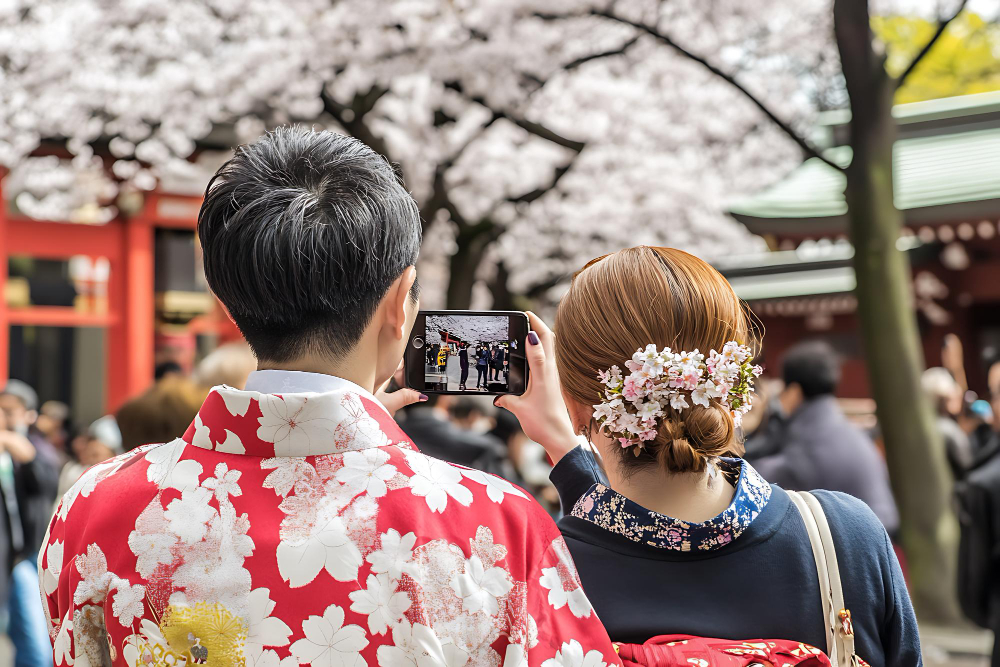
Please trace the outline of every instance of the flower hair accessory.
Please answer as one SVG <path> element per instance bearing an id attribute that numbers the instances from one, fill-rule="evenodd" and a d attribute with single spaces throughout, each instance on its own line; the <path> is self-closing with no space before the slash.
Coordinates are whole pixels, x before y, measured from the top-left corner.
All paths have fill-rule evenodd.
<path id="1" fill-rule="evenodd" d="M 752 381 L 762 373 L 760 365 L 751 365 L 752 355 L 749 348 L 733 340 L 725 344 L 721 353 L 713 349 L 707 357 L 696 349 L 692 352 L 672 352 L 669 347 L 660 350 L 653 344 L 638 350 L 625 364 L 630 374 L 624 377 L 617 365 L 598 373 L 598 378 L 604 386 L 604 402 L 594 405 L 593 416 L 610 435 L 618 440 L 623 448 L 637 445 L 636 455 L 645 441 L 654 440 L 657 432 L 657 420 L 665 415 L 666 405 L 678 411 L 690 408 L 692 404 L 709 407 L 712 398 L 730 410 L 737 425 L 751 406 Z"/>

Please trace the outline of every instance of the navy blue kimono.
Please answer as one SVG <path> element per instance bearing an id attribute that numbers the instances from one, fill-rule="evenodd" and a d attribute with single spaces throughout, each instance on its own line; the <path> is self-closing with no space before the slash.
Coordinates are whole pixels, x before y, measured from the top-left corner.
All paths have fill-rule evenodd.
<path id="1" fill-rule="evenodd" d="M 683 634 L 730 639 L 791 639 L 826 649 L 825 631 L 814 560 L 804 523 L 785 491 L 764 481 L 749 464 L 739 459 L 723 459 L 720 468 L 737 490 L 730 505 L 722 514 L 702 524 L 686 523 L 646 509 L 604 485 L 590 453 L 579 446 L 558 462 L 550 476 L 560 495 L 566 515 L 558 523 L 576 563 L 585 592 L 614 641 L 640 643 L 660 634 Z M 846 604 L 852 613 L 858 655 L 874 667 L 913 667 L 922 664 L 916 619 L 892 545 L 879 520 L 863 502 L 840 492 L 817 491 L 837 546 Z"/>

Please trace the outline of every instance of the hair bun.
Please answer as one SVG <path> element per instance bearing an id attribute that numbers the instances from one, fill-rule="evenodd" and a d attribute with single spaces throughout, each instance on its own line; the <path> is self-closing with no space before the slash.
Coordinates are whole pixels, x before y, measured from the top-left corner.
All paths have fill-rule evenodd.
<path id="1" fill-rule="evenodd" d="M 735 424 L 731 412 L 713 401 L 711 407 L 693 406 L 663 420 L 659 428 L 657 436 L 647 448 L 665 470 L 672 473 L 699 472 L 705 470 L 708 459 L 719 457 L 734 449 Z"/>

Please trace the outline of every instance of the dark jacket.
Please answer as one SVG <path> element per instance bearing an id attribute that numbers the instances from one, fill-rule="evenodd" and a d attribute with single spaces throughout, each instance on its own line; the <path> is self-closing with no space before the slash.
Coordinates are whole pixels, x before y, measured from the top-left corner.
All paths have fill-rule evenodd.
<path id="1" fill-rule="evenodd" d="M 484 367 L 488 366 L 489 353 L 485 350 L 480 350 L 477 354 L 476 358 L 477 360 L 477 366 Z"/>
<path id="2" fill-rule="evenodd" d="M 899 525 L 899 516 L 891 490 L 885 461 L 870 438 L 848 421 L 832 396 L 827 395 L 806 401 L 791 415 L 783 432 L 780 453 L 757 459 L 748 459 L 765 479 L 784 488 L 795 490 L 822 489 L 847 493 L 865 502 L 880 520 L 890 535 L 895 535 Z"/>
<path id="3" fill-rule="evenodd" d="M 491 469 L 496 459 L 505 457 L 506 449 L 501 441 L 492 436 L 464 430 L 436 414 L 434 408 L 426 406 L 413 406 L 406 411 L 405 419 L 399 424 L 423 454 L 453 463 L 484 470 Z"/>
<path id="4" fill-rule="evenodd" d="M 583 588 L 613 641 L 641 643 L 659 634 L 681 634 L 739 640 L 779 638 L 802 641 L 826 650 L 826 640 L 815 563 L 805 525 L 786 492 L 771 484 L 770 498 L 741 534 L 713 550 L 672 550 L 629 539 L 577 516 L 564 516 L 558 523 L 578 569 Z M 843 493 L 820 491 L 815 493 L 826 513 L 836 545 L 846 604 L 852 613 L 858 655 L 874 667 L 914 667 L 921 664 L 920 645 L 915 617 L 900 568 L 888 536 L 867 505 Z M 559 461 L 550 474 L 567 512 L 581 496 L 588 495 L 598 478 L 588 453 L 579 446 Z"/>
<path id="5" fill-rule="evenodd" d="M 469 367 L 468 350 L 463 347 L 459 352 L 460 369 L 464 370 L 468 370 Z"/>
<path id="6" fill-rule="evenodd" d="M 503 348 L 497 348 L 494 352 L 492 356 L 492 364 L 494 369 L 499 370 L 503 370 L 503 363 L 505 358 L 505 354 Z"/>
<path id="7" fill-rule="evenodd" d="M 55 447 L 39 433 L 31 432 L 28 437 L 36 451 L 35 459 L 26 464 L 15 464 L 15 480 L 17 497 L 24 538 L 24 544 L 21 556 L 35 559 L 40 548 L 50 521 L 54 504 L 57 499 L 61 462 Z"/>

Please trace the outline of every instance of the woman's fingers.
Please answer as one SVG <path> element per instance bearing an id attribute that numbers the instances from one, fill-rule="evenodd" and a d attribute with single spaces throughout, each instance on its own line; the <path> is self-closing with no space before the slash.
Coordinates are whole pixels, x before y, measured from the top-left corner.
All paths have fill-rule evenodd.
<path id="1" fill-rule="evenodd" d="M 531 328 L 537 335 L 544 349 L 551 353 L 555 341 L 554 334 L 544 321 L 532 312 L 525 312 L 528 317 Z"/>
<path id="2" fill-rule="evenodd" d="M 392 416 L 401 408 L 418 402 L 422 402 L 428 400 L 427 396 L 415 390 L 409 388 L 405 388 L 390 392 L 381 391 L 375 394 Z"/>

